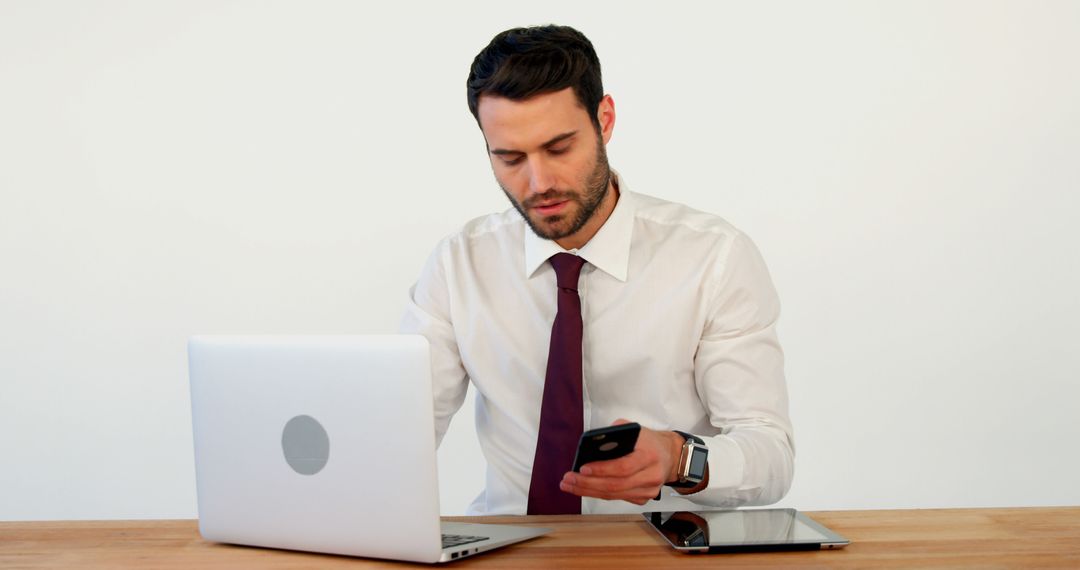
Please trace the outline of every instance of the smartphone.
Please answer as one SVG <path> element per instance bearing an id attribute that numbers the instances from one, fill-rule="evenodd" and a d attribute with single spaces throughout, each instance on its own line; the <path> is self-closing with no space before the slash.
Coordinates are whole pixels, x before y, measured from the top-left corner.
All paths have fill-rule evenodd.
<path id="1" fill-rule="evenodd" d="M 573 472 L 578 472 L 583 465 L 591 462 L 615 459 L 628 454 L 633 451 L 641 429 L 639 423 L 630 423 L 588 430 L 581 435 L 573 467 Z"/>

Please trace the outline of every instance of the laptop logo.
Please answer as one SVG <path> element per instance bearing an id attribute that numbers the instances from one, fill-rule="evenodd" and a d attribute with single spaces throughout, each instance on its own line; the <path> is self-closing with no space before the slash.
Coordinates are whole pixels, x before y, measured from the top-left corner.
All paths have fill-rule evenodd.
<path id="1" fill-rule="evenodd" d="M 282 447 L 285 459 L 289 466 L 298 473 L 304 475 L 314 475 L 323 469 L 328 461 L 329 451 L 329 439 L 326 431 L 320 423 L 312 417 L 307 415 L 298 415 L 289 420 L 285 425 L 282 435 Z"/>

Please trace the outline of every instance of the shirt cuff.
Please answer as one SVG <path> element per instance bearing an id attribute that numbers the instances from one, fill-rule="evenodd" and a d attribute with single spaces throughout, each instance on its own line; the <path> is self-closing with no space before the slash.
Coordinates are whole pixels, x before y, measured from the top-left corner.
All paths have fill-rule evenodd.
<path id="1" fill-rule="evenodd" d="M 694 495 L 716 489 L 734 489 L 742 486 L 744 477 L 745 459 L 743 451 L 736 441 L 724 435 L 708 437 L 699 436 L 705 443 L 709 451 L 708 456 L 709 479 L 706 487 Z"/>

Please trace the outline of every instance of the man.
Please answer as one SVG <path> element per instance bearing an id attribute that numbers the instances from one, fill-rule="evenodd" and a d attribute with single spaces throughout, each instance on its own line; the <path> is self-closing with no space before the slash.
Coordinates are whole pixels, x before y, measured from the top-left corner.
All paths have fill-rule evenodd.
<path id="1" fill-rule="evenodd" d="M 440 442 L 471 381 L 478 391 L 476 406 L 478 436 L 488 464 L 486 488 L 468 509 L 471 514 L 605 513 L 767 504 L 780 500 L 791 484 L 794 453 L 781 351 L 775 331 L 780 305 L 763 261 L 750 239 L 720 218 L 630 191 L 625 179 L 609 168 L 605 147 L 612 136 L 616 115 L 612 96 L 603 94 L 599 61 L 588 38 L 570 27 L 547 26 L 509 30 L 496 36 L 474 60 L 467 86 L 469 106 L 482 132 L 495 177 L 514 209 L 474 220 L 436 246 L 411 294 L 401 331 L 424 334 L 431 342 L 437 438 Z M 632 454 L 587 465 L 578 473 L 569 472 L 581 431 L 629 421 L 643 426 Z"/>

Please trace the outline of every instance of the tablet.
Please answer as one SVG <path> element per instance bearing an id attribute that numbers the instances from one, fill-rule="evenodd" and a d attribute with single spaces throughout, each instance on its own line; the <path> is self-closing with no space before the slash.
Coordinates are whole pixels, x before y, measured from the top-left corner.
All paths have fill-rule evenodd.
<path id="1" fill-rule="evenodd" d="M 793 509 L 756 509 L 752 510 L 739 510 L 656 512 L 643 513 L 646 521 L 676 550 L 694 553 L 705 553 L 793 550 L 811 550 L 840 548 L 849 544 L 848 540 Z"/>

